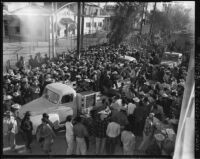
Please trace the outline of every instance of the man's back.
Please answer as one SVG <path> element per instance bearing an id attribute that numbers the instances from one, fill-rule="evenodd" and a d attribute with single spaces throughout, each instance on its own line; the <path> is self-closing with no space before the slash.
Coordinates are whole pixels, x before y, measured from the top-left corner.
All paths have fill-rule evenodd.
<path id="1" fill-rule="evenodd" d="M 81 123 L 76 123 L 78 124 L 74 125 L 73 129 L 74 133 L 74 136 L 82 138 L 88 136 L 88 132 L 85 126 Z"/>

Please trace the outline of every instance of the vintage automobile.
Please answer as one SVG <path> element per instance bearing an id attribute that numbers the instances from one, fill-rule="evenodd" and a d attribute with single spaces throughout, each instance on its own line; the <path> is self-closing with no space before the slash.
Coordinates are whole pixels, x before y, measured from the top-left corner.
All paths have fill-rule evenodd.
<path id="1" fill-rule="evenodd" d="M 182 53 L 172 52 L 164 52 L 164 53 L 161 60 L 161 65 L 166 65 L 172 67 L 180 65 L 182 61 Z"/>
<path id="2" fill-rule="evenodd" d="M 125 55 L 126 56 L 120 56 L 118 60 L 120 64 L 120 66 L 123 66 L 125 62 L 126 63 L 131 62 L 135 62 L 136 64 L 137 60 L 133 57 L 129 56 Z"/>
<path id="3" fill-rule="evenodd" d="M 26 111 L 30 111 L 31 113 L 31 120 L 33 123 L 33 134 L 35 134 L 37 126 L 42 123 L 41 122 L 42 114 L 45 113 L 49 114 L 49 117 L 52 122 L 56 125 L 66 120 L 67 115 L 71 115 L 74 117 L 78 115 L 76 114 L 83 112 L 83 110 L 86 112 L 84 109 L 88 109 L 96 105 L 97 96 L 97 92 L 89 91 L 91 92 L 78 93 L 72 88 L 74 87 L 61 83 L 51 83 L 53 84 L 48 84 L 45 88 L 43 94 L 40 98 L 34 100 L 22 106 L 22 107 L 19 111 L 19 117 L 22 119 Z"/>

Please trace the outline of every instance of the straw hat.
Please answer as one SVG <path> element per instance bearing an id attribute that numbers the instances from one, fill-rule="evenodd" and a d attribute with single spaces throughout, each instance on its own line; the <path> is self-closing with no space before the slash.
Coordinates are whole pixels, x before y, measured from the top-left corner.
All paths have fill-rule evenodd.
<path id="1" fill-rule="evenodd" d="M 5 100 L 11 100 L 12 98 L 12 96 L 11 95 L 7 95 L 5 98 Z"/>
<path id="2" fill-rule="evenodd" d="M 160 133 L 156 134 L 154 136 L 156 140 L 161 142 L 165 140 L 165 136 Z"/>
<path id="3" fill-rule="evenodd" d="M 140 102 L 139 98 L 135 97 L 134 99 L 133 97 L 133 101 L 137 102 L 136 103 Z"/>
<path id="4" fill-rule="evenodd" d="M 21 108 L 21 105 L 20 105 L 16 103 L 17 104 L 13 104 L 11 107 L 18 110 Z"/>
<path id="5" fill-rule="evenodd" d="M 114 75 L 118 74 L 117 71 L 115 71 L 111 74 L 116 74 Z"/>
<path id="6" fill-rule="evenodd" d="M 76 78 L 81 78 L 81 76 L 80 75 L 76 75 Z"/>

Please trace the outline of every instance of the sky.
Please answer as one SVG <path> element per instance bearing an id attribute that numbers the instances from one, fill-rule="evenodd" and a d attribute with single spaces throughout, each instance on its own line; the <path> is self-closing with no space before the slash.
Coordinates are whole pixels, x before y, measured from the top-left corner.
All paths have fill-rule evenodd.
<path id="1" fill-rule="evenodd" d="M 175 2 L 169 2 L 172 3 L 178 3 L 183 4 L 185 8 L 190 8 L 192 9 L 191 16 L 192 17 L 194 17 L 195 3 L 194 1 L 177 1 Z M 6 3 L 10 5 L 8 5 L 8 10 L 11 11 L 16 9 L 17 8 L 21 8 L 27 5 L 29 3 L 19 2 L 8 2 Z M 156 7 L 158 10 L 162 10 L 162 2 L 158 2 L 160 3 L 157 3 Z M 149 11 L 153 9 L 154 3 L 150 2 L 152 3 L 148 3 L 148 9 Z M 101 7 L 103 7 L 106 3 L 96 3 L 95 2 L 93 3 L 97 5 L 100 4 Z M 107 6 L 108 5 L 115 5 L 115 2 L 107 2 Z M 38 4 L 40 4 L 39 2 Z"/>

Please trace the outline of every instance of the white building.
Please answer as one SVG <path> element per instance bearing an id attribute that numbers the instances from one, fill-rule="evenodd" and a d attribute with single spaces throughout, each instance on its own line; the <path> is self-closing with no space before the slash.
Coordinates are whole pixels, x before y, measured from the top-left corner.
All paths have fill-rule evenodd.
<path id="1" fill-rule="evenodd" d="M 71 3 L 70 3 L 64 7 L 58 10 L 54 17 L 54 21 L 57 25 L 57 36 L 58 38 L 62 38 L 68 36 L 72 36 L 72 35 L 76 36 L 77 34 L 77 12 L 78 14 L 77 7 L 77 2 L 73 2 Z M 102 12 L 102 8 L 97 5 L 90 3 L 85 3 L 84 14 L 84 34 L 91 34 L 103 29 L 103 23 L 105 18 L 106 17 L 101 14 Z M 57 24 L 56 22 L 57 20 Z"/>

